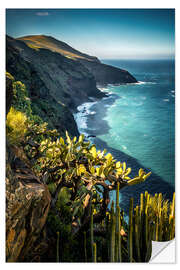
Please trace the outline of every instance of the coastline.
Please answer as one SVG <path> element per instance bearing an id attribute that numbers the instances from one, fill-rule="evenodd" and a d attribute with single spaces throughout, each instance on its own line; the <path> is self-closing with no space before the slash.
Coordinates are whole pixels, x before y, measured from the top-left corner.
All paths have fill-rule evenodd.
<path id="1" fill-rule="evenodd" d="M 105 119 L 107 111 L 109 106 L 112 106 L 116 99 L 117 95 L 108 90 L 108 86 L 99 88 L 108 95 L 102 99 L 96 100 L 92 100 L 92 102 L 87 102 L 77 107 L 78 111 L 74 116 L 79 132 L 85 134 L 85 138 L 95 145 L 97 149 L 103 151 L 104 148 L 113 155 L 116 160 L 123 162 L 124 160 L 127 164 L 127 166 L 132 168 L 132 175 L 134 176 L 141 167 L 146 171 L 149 171 L 150 169 L 145 167 L 135 158 L 125 153 L 120 150 L 115 149 L 109 146 L 105 141 L 102 140 L 97 136 L 108 132 L 110 127 Z M 171 200 L 174 189 L 172 186 L 151 170 L 152 174 L 148 181 L 131 187 L 127 187 L 121 190 L 120 195 L 120 199 L 121 207 L 125 212 L 127 214 L 129 210 L 129 199 L 134 196 L 135 203 L 138 203 L 139 198 L 141 193 L 147 191 L 153 195 L 156 193 L 163 193 L 164 197 Z M 112 192 L 111 196 L 111 200 L 115 200 L 115 192 Z M 93 126 L 94 121 L 96 122 L 96 127 Z"/>

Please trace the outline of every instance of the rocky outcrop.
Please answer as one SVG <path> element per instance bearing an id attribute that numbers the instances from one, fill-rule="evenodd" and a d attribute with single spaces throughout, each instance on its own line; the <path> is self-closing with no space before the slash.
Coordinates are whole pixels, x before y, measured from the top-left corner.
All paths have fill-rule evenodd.
<path id="1" fill-rule="evenodd" d="M 35 246 L 34 245 L 39 238 L 45 224 L 50 206 L 51 198 L 50 194 L 46 185 L 43 184 L 34 174 L 31 169 L 31 165 L 28 160 L 22 148 L 14 145 L 10 145 L 7 140 L 6 153 L 6 258 L 7 262 L 25 261 L 30 258 Z M 8 113 L 11 106 L 13 95 L 12 79 L 9 73 L 6 76 L 6 114 Z M 39 242 L 43 242 L 40 239 Z"/>
<path id="2" fill-rule="evenodd" d="M 49 192 L 47 188 L 32 172 L 27 165 L 20 156 L 24 154 L 19 149 L 10 147 L 7 144 L 6 169 L 6 258 L 7 262 L 25 261 L 27 257 L 29 258 L 34 248 L 34 244 L 40 235 L 45 224 L 49 209 L 50 205 L 51 197 Z"/>
<path id="3" fill-rule="evenodd" d="M 9 112 L 13 97 L 13 89 L 12 82 L 11 78 L 9 78 L 6 74 L 6 116 L 8 112 Z"/>
<path id="4" fill-rule="evenodd" d="M 79 61 L 93 74 L 95 78 L 97 83 L 101 85 L 112 84 L 117 84 L 134 83 L 138 81 L 127 71 L 122 69 L 121 69 L 108 65 L 100 63 L 89 61 L 82 59 Z"/>

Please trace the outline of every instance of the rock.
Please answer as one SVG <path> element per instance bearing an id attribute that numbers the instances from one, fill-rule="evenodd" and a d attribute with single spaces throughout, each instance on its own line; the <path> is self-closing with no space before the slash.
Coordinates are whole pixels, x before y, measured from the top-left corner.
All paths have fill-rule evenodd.
<path id="1" fill-rule="evenodd" d="M 93 74 L 95 78 L 97 83 L 101 85 L 113 84 L 117 84 L 134 83 L 138 81 L 127 71 L 116 67 L 115 67 L 101 63 L 94 62 L 85 60 L 86 59 L 81 59 L 80 62 Z"/>
<path id="2" fill-rule="evenodd" d="M 22 168 L 22 161 L 20 166 L 15 165 L 17 157 L 14 154 L 11 147 L 7 146 L 6 178 L 6 258 L 7 262 L 11 262 L 26 261 L 26 258 L 29 257 L 34 248 L 34 244 L 38 238 L 43 228 L 46 221 L 51 201 L 51 197 L 47 187 L 43 184 L 40 181 L 24 163 L 24 168 Z"/>
<path id="3" fill-rule="evenodd" d="M 13 97 L 13 92 L 12 79 L 10 77 L 6 76 L 6 115 L 7 115 L 10 109 Z"/>

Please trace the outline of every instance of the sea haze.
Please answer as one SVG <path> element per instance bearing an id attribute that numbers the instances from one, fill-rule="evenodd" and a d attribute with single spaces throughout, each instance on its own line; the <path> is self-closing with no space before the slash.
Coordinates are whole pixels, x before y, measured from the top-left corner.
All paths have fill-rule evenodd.
<path id="1" fill-rule="evenodd" d="M 123 161 L 127 161 L 127 166 L 132 167 L 132 176 L 134 176 L 140 167 L 144 168 L 148 171 L 152 171 L 152 176 L 144 183 L 134 186 L 122 189 L 121 196 L 122 208 L 128 209 L 126 198 L 135 197 L 135 201 L 138 201 L 140 192 L 147 190 L 153 194 L 157 192 L 163 192 L 165 197 L 170 199 L 174 190 L 175 182 L 175 64 L 173 60 L 102 60 L 103 63 L 112 65 L 129 71 L 139 82 L 135 84 L 117 85 L 109 85 L 105 88 L 101 87 L 102 91 L 106 92 L 108 96 L 99 101 L 95 101 L 91 103 L 84 104 L 79 107 L 79 112 L 75 116 L 80 132 L 83 133 L 96 136 L 90 138 L 92 142 L 96 144 L 99 149 L 106 149 L 112 153 L 117 160 Z M 111 196 L 114 198 L 115 194 Z"/>

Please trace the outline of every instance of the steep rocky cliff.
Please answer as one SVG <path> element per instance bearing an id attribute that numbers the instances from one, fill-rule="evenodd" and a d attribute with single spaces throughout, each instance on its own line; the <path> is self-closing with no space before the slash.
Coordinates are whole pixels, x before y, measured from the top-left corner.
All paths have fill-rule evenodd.
<path id="1" fill-rule="evenodd" d="M 97 83 L 101 85 L 112 84 L 117 84 L 134 83 L 138 81 L 127 71 L 105 64 L 99 62 L 89 61 L 83 59 L 78 60 L 93 74 Z"/>
<path id="2" fill-rule="evenodd" d="M 38 49 L 41 48 L 45 48 L 55 52 L 57 52 L 65 56 L 74 60 L 78 61 L 84 65 L 90 72 L 94 76 L 97 83 L 101 84 L 132 83 L 137 82 L 137 81 L 128 71 L 124 70 L 108 65 L 101 63 L 99 59 L 97 57 L 91 56 L 88 55 L 80 52 L 71 47 L 67 44 L 52 37 L 48 36 L 38 35 L 34 35 L 36 36 L 27 36 L 19 38 L 19 40 L 21 40 L 25 42 L 29 47 Z"/>
<path id="3" fill-rule="evenodd" d="M 96 88 L 96 83 L 102 84 L 113 83 L 125 83 L 136 82 L 136 79 L 126 71 L 107 65 L 102 64 L 96 57 L 89 56 L 74 49 L 65 43 L 57 40 L 51 37 L 43 36 L 31 36 L 15 39 L 7 36 L 6 43 L 6 69 L 15 79 L 20 81 L 25 84 L 28 91 L 29 96 L 31 100 L 33 113 L 40 116 L 44 121 L 48 122 L 50 128 L 55 128 L 63 134 L 67 130 L 73 136 L 78 135 L 78 130 L 72 114 L 81 103 L 89 101 L 91 97 L 96 98 L 102 98 L 105 94 Z"/>
<path id="4" fill-rule="evenodd" d="M 7 146 L 6 175 L 6 257 L 8 262 L 23 261 L 30 257 L 33 251 L 34 245 L 38 239 L 42 231 L 46 221 L 51 201 L 51 197 L 47 187 L 36 177 L 23 161 L 23 160 L 18 157 L 15 150 L 11 147 Z M 39 238 L 39 243 L 41 242 Z"/>
<path id="5" fill-rule="evenodd" d="M 6 70 L 17 80 L 19 80 L 26 85 L 32 104 L 33 113 L 41 116 L 43 120 L 48 122 L 50 127 L 58 129 L 61 133 L 67 130 L 73 136 L 78 135 L 77 127 L 73 117 L 72 112 L 80 104 L 91 99 L 89 97 L 99 98 L 104 96 L 96 87 L 96 82 L 92 74 L 80 63 L 67 58 L 58 53 L 45 49 L 35 50 L 29 47 L 23 42 L 7 37 L 7 41 L 6 45 L 7 51 L 6 56 Z"/>
<path id="6" fill-rule="evenodd" d="M 43 231 L 45 232 L 44 228 L 50 207 L 51 196 L 46 185 L 41 182 L 39 178 L 35 176 L 22 147 L 10 144 L 7 137 L 6 154 L 6 258 L 7 262 L 27 261 L 30 258 L 34 258 L 34 248 L 37 249 L 43 244 L 44 245 L 42 236 L 40 237 Z M 8 112 L 11 105 L 13 93 L 12 81 L 7 76 L 6 81 L 6 115 Z"/>

